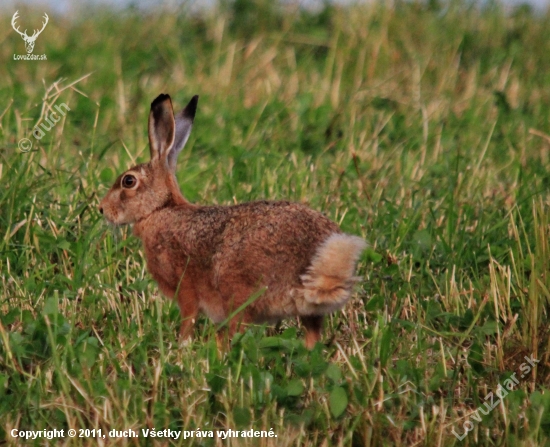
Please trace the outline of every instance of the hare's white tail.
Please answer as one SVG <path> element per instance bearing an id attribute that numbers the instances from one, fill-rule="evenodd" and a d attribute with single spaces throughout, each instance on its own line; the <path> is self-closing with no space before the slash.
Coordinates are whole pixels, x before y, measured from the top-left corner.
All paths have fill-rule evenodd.
<path id="1" fill-rule="evenodd" d="M 306 273 L 301 276 L 304 292 L 304 300 L 324 313 L 330 312 L 343 306 L 349 299 L 353 286 L 358 279 L 354 276 L 356 265 L 360 255 L 367 245 L 365 241 L 358 237 L 345 234 L 334 233 L 330 236 L 319 246 Z"/>

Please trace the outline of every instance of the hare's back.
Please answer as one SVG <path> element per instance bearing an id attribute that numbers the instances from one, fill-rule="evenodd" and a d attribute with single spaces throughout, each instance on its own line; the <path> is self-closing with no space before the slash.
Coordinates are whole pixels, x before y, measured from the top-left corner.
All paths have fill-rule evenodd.
<path id="1" fill-rule="evenodd" d="M 252 285 L 262 284 L 268 286 L 285 284 L 293 288 L 300 284 L 300 277 L 310 264 L 316 250 L 331 234 L 340 232 L 339 227 L 322 214 L 301 204 L 286 202 L 271 202 L 263 201 L 240 204 L 225 209 L 230 216 L 226 222 L 220 242 L 213 259 L 213 263 L 220 280 L 236 278 L 245 283 Z"/>

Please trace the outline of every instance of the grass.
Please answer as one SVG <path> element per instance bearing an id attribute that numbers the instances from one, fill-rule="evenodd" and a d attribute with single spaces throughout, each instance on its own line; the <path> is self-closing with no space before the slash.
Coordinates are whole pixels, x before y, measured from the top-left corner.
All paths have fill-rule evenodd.
<path id="1" fill-rule="evenodd" d="M 36 41 L 35 54 L 47 54 L 48 61 L 14 61 L 13 54 L 24 54 L 24 42 L 9 26 L 11 10 L 1 16 L 0 114 L 0 439 L 16 445 L 10 430 L 101 429 L 104 435 L 113 430 L 172 429 L 194 433 L 186 439 L 120 438 L 99 441 L 113 445 L 281 446 L 468 445 L 548 445 L 550 438 L 550 375 L 548 309 L 550 299 L 549 206 L 550 93 L 550 15 L 522 7 L 506 12 L 496 4 L 481 8 L 459 1 L 379 5 L 325 6 L 313 12 L 262 0 L 222 2 L 211 11 L 193 12 L 185 9 L 150 11 L 91 8 L 84 14 L 64 18 L 51 13 L 49 25 Z M 192 344 L 180 345 L 176 337 L 180 319 L 177 305 L 162 297 L 147 273 L 142 248 L 129 229 L 110 229 L 96 210 L 99 201 L 120 171 L 148 157 L 146 125 L 149 103 L 161 92 L 169 93 L 181 108 L 193 94 L 201 95 L 194 131 L 179 161 L 178 178 L 185 196 L 193 202 L 226 204 L 258 199 L 287 199 L 308 203 L 371 244 L 358 266 L 362 280 L 351 302 L 327 321 L 324 342 L 309 353 L 302 345 L 300 326 L 293 320 L 247 331 L 224 356 L 217 352 L 212 322 L 199 320 Z M 29 135 L 53 105 L 64 103 L 71 109 L 40 141 Z M 197 438 L 197 431 L 252 429 L 276 432 L 278 438 Z M 519 383 L 486 415 L 475 411 L 515 373 Z M 20 22 L 40 21 L 43 10 L 21 9 Z M 97 438 L 63 438 L 71 445 L 96 445 Z M 22 154 L 17 143 L 24 136 L 32 140 L 33 149 Z M 523 378 L 525 356 L 539 361 Z M 460 442 L 452 433 L 464 434 L 465 426 L 472 429 Z"/>

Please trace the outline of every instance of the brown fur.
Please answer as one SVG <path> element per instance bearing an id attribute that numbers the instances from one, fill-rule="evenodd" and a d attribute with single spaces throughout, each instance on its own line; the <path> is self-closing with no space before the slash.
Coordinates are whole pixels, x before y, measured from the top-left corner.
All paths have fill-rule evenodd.
<path id="1" fill-rule="evenodd" d="M 116 224 L 134 224 L 134 234 L 143 241 L 149 271 L 164 294 L 178 301 L 183 319 L 180 333 L 185 338 L 191 335 L 193 324 L 200 311 L 217 323 L 224 321 L 252 297 L 257 298 L 229 322 L 230 335 L 242 324 L 277 320 L 292 316 L 300 316 L 306 329 L 306 345 L 311 348 L 320 339 L 324 315 L 341 308 L 348 301 L 354 281 L 355 264 L 366 243 L 358 237 L 342 234 L 337 225 L 321 214 L 297 203 L 260 201 L 230 206 L 199 206 L 189 203 L 181 194 L 174 174 L 176 157 L 187 139 L 195 113 L 197 97 L 174 119 L 170 97 L 161 94 L 152 104 L 149 125 L 151 161 L 132 168 L 119 177 L 100 205 L 100 210 L 108 220 Z M 132 175 L 137 181 L 130 189 L 122 185 L 125 175 Z"/>

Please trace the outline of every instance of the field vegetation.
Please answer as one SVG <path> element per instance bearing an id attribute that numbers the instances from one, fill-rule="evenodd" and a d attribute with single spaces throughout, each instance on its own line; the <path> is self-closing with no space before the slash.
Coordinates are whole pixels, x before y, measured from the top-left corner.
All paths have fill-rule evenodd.
<path id="1" fill-rule="evenodd" d="M 0 17 L 0 380 L 0 438 L 14 445 L 23 442 L 10 436 L 11 430 L 138 430 L 140 438 L 63 438 L 66 445 L 323 446 L 548 445 L 550 438 L 550 335 L 548 316 L 550 297 L 550 12 L 521 7 L 506 9 L 493 2 L 479 7 L 467 1 L 381 2 L 343 6 L 326 3 L 312 9 L 266 0 L 234 0 L 198 12 L 187 7 L 119 10 L 90 6 L 80 14 L 63 16 L 53 13 L 33 52 L 47 55 L 47 61 L 15 61 L 13 54 L 25 54 L 24 42 L 9 24 L 14 11 L 2 10 Z M 347 307 L 327 320 L 324 341 L 310 352 L 304 348 L 298 321 L 253 328 L 234 340 L 227 353 L 217 351 L 214 325 L 205 318 L 198 322 L 192 344 L 183 345 L 176 339 L 181 316 L 176 305 L 162 296 L 147 272 L 142 247 L 129 228 L 110 228 L 98 212 L 98 204 L 118 174 L 137 162 L 148 161 L 147 117 L 151 101 L 160 93 L 170 93 L 178 109 L 195 94 L 201 95 L 193 133 L 179 160 L 178 179 L 185 197 L 200 204 L 227 204 L 260 199 L 287 199 L 309 204 L 370 243 L 359 264 L 360 283 Z M 277 438 L 227 438 L 196 436 L 203 430 L 273 430 Z M 61 103 L 70 109 L 40 140 L 31 133 Z M 143 438 L 141 429 L 189 431 L 194 436 L 186 439 Z M 42 9 L 19 8 L 23 29 L 39 25 Z M 495 405 L 487 414 L 477 411 L 492 393 Z M 28 152 L 17 143 L 27 137 L 33 146 Z M 514 376 L 513 390 L 497 391 Z"/>

